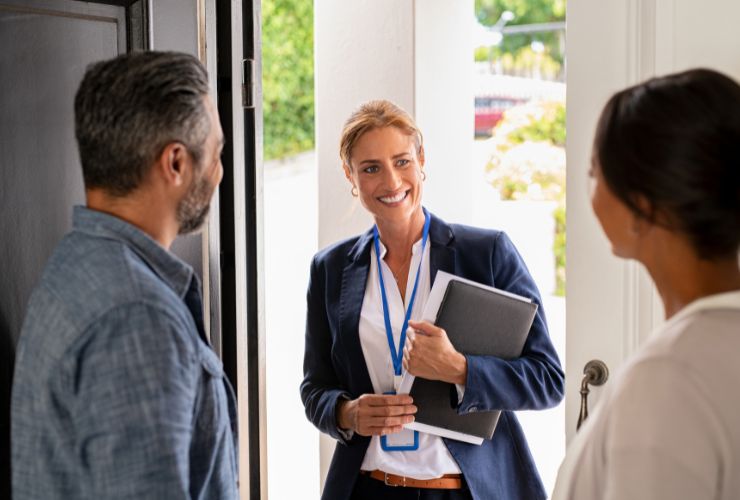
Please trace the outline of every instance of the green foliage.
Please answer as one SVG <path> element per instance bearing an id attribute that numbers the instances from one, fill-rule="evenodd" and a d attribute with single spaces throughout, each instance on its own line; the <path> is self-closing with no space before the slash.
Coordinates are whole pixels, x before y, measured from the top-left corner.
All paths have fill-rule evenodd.
<path id="1" fill-rule="evenodd" d="M 529 103 L 508 109 L 494 130 L 494 135 L 491 141 L 492 153 L 486 168 L 491 184 L 498 190 L 502 200 L 528 200 L 561 201 L 565 195 L 565 103 L 556 101 L 530 101 Z"/>
<path id="2" fill-rule="evenodd" d="M 513 143 L 518 144 L 528 141 L 538 142 L 545 141 L 549 142 L 554 145 L 564 147 L 566 138 L 566 111 L 564 103 L 558 103 L 557 105 L 547 108 L 544 115 L 526 125 L 511 132 L 508 137 Z"/>
<path id="3" fill-rule="evenodd" d="M 312 149 L 314 145 L 314 81 L 313 58 L 313 0 L 262 0 L 262 80 L 264 111 L 264 151 L 266 160 L 284 157 Z"/>
<path id="4" fill-rule="evenodd" d="M 556 295 L 565 296 L 566 248 L 565 162 L 565 104 L 561 102 L 531 102 L 507 110 L 495 130 L 491 142 L 494 147 L 487 169 L 493 186 L 497 189 L 502 200 L 546 200 L 558 202 L 553 214 L 555 221 L 553 249 L 555 264 Z"/>
<path id="5" fill-rule="evenodd" d="M 482 46 L 474 48 L 474 62 L 484 62 L 489 60 L 489 48 Z"/>
<path id="6" fill-rule="evenodd" d="M 565 228 L 566 220 L 565 197 L 565 166 L 553 149 L 564 150 L 566 136 L 564 102 L 539 107 L 536 111 L 511 109 L 505 113 L 494 134 L 494 152 L 487 168 L 494 184 L 503 200 L 534 199 L 556 200 L 558 204 L 553 214 L 555 221 L 555 232 L 553 250 L 556 263 L 556 294 L 562 296 L 565 292 Z M 494 61 L 507 74 L 531 74 L 530 68 L 538 68 L 538 74 L 552 76 L 561 74 L 564 57 L 562 31 L 531 34 L 506 35 L 499 46 L 477 48 L 475 52 L 475 62 Z M 475 0 L 475 9 L 478 20 L 483 26 L 494 26 L 504 11 L 510 11 L 516 16 L 506 26 L 565 21 L 566 0 Z M 544 53 L 537 54 L 532 49 L 533 40 L 544 44 Z M 526 150 L 531 152 L 527 155 L 522 152 Z"/>
<path id="7" fill-rule="evenodd" d="M 526 24 L 559 21 L 563 21 L 565 18 L 566 4 L 565 0 L 475 0 L 475 9 L 477 17 L 482 24 L 487 25 L 493 25 L 499 18 L 504 11 L 510 11 L 514 13 L 516 17 L 511 24 Z"/>
<path id="8" fill-rule="evenodd" d="M 565 0 L 475 0 L 475 10 L 478 21 L 484 26 L 494 26 L 504 12 L 509 11 L 516 15 L 514 19 L 507 23 L 507 26 L 565 21 Z M 499 59 L 506 54 L 510 54 L 518 65 L 522 57 L 526 57 L 523 51 L 529 48 L 533 41 L 543 42 L 546 51 L 542 55 L 543 59 L 562 65 L 564 58 L 561 45 L 563 34 L 556 32 L 543 32 L 545 33 L 506 35 L 501 44 L 486 51 L 485 56 L 483 51 L 476 51 L 476 61 Z"/>

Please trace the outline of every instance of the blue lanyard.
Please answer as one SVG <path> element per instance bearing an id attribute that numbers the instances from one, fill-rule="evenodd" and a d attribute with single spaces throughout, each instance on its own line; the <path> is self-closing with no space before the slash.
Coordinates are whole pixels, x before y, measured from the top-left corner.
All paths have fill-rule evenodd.
<path id="1" fill-rule="evenodd" d="M 415 299 L 424 253 L 425 246 L 427 241 L 430 223 L 430 216 L 428 212 L 424 211 L 425 217 L 425 222 L 423 230 L 421 254 L 419 265 L 417 270 L 413 290 L 408 305 L 403 325 L 401 330 L 398 350 L 396 350 L 392 330 L 386 293 L 381 265 L 379 238 L 378 230 L 376 225 L 373 230 L 379 280 L 386 333 L 395 374 L 396 376 L 400 376 L 402 372 L 402 354 L 405 341 L 408 324 Z"/>

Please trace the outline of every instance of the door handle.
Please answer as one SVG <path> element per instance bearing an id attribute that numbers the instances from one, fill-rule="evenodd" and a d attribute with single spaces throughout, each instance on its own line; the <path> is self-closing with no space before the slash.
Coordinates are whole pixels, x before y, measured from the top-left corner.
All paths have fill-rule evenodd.
<path id="1" fill-rule="evenodd" d="M 580 412 L 577 424 L 577 431 L 588 416 L 588 404 L 587 399 L 590 392 L 589 385 L 597 386 L 601 386 L 608 380 L 609 372 L 607 365 L 601 360 L 596 359 L 588 362 L 585 366 L 583 371 L 584 375 L 582 381 L 580 390 L 581 398 Z"/>

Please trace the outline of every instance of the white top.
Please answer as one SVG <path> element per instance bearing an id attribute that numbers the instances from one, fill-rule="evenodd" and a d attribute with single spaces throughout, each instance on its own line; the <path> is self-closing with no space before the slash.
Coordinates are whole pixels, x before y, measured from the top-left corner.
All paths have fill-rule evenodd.
<path id="1" fill-rule="evenodd" d="M 394 390 L 394 372 L 385 327 L 375 250 L 373 246 L 371 250 L 369 273 L 359 323 L 359 333 L 362 349 L 374 392 L 378 394 Z M 453 473 L 460 473 L 460 469 L 440 437 L 420 432 L 418 451 L 382 451 L 379 436 L 373 436 L 360 469 L 369 471 L 377 469 L 390 473 L 418 479 L 430 479 Z M 407 305 L 403 300 L 392 272 L 383 259 L 387 248 L 381 243 L 381 263 L 395 345 L 397 350 Z M 430 244 L 428 240 L 424 253 L 416 296 L 410 318 L 414 320 L 420 319 L 431 290 L 430 263 Z M 405 299 L 410 301 L 421 252 L 421 239 L 413 245 Z M 408 433 L 413 431 L 403 430 Z"/>
<path id="2" fill-rule="evenodd" d="M 740 290 L 703 298 L 688 305 L 658 330 L 607 387 L 600 403 L 573 440 L 560 470 L 552 498 L 556 500 L 666 500 L 687 499 L 738 500 L 740 494 Z"/>

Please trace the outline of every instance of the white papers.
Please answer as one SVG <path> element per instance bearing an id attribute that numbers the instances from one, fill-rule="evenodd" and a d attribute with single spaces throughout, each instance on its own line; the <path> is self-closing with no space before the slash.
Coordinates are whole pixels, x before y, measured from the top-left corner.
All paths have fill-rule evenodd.
<path id="1" fill-rule="evenodd" d="M 476 445 L 482 445 L 484 438 L 456 431 L 449 430 L 444 428 L 416 422 L 412 422 L 412 423 L 404 425 L 404 428 L 435 435 L 469 443 Z"/>
<path id="2" fill-rule="evenodd" d="M 532 302 L 527 298 L 456 276 L 443 271 L 438 271 L 428 299 L 420 320 L 434 323 L 438 312 L 445 295 L 449 282 L 454 280 L 463 282 L 523 301 Z M 479 445 L 483 442 L 484 438 L 422 423 L 413 422 L 403 426 L 405 428 Z M 410 391 L 415 377 L 405 370 L 397 393 L 407 395 Z M 406 336 L 413 335 L 413 331 L 409 329 Z"/>
<path id="3" fill-rule="evenodd" d="M 421 321 L 426 321 L 432 323 L 436 320 L 437 313 L 444 297 L 449 281 L 453 278 L 460 279 L 453 275 L 442 271 L 438 271 L 433 285 L 422 315 Z M 415 377 L 406 371 L 404 371 L 402 380 L 396 393 L 403 394 L 408 394 L 411 389 Z M 407 338 L 410 333 L 413 337 L 412 329 L 407 329 Z"/>

